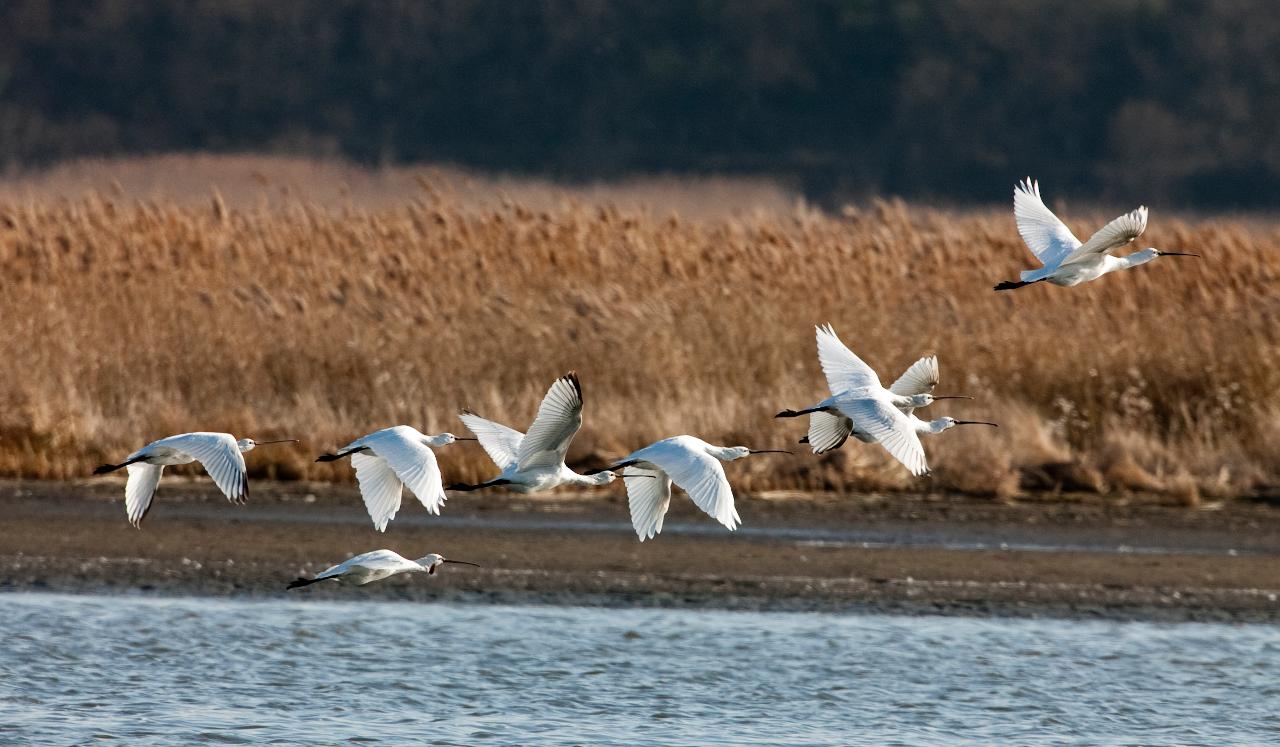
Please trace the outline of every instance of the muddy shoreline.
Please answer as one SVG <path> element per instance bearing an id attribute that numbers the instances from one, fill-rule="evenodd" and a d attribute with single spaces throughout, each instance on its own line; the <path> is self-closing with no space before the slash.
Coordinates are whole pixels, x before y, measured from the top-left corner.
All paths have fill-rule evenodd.
<path id="1" fill-rule="evenodd" d="M 1064 496 L 1014 504 L 953 496 L 801 495 L 740 495 L 743 530 L 729 534 L 677 497 L 662 536 L 640 544 L 630 532 L 622 495 L 609 492 L 534 499 L 502 493 L 455 495 L 438 518 L 408 500 L 385 534 L 373 531 L 353 488 L 301 483 L 256 483 L 250 506 L 230 507 L 206 482 L 176 480 L 164 486 L 142 531 L 124 521 L 120 481 L 100 481 L 0 483 L 0 507 L 6 517 L 0 536 L 0 590 L 283 598 L 285 582 L 357 553 L 383 546 L 414 557 L 433 551 L 484 565 L 483 569 L 454 567 L 435 577 L 402 578 L 361 588 L 320 585 L 288 594 L 293 598 L 414 600 L 734 609 L 1190 621 L 1280 622 L 1280 508 L 1239 500 L 1197 509 L 1164 505 L 1155 500 Z"/>

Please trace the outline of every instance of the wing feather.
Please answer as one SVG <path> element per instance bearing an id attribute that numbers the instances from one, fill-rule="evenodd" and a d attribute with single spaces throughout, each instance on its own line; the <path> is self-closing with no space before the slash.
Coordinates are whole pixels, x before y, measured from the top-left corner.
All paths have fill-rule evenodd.
<path id="1" fill-rule="evenodd" d="M 571 441 L 581 427 L 583 399 L 580 383 L 575 372 L 570 372 L 554 382 L 544 397 L 534 421 L 520 443 L 517 458 L 520 470 L 525 470 L 542 466 L 555 466 L 563 462 Z"/>
<path id="2" fill-rule="evenodd" d="M 469 411 L 463 411 L 458 417 L 475 436 L 490 458 L 500 470 L 506 470 L 518 461 L 517 457 L 524 434 L 512 428 L 484 418 Z"/>
<path id="3" fill-rule="evenodd" d="M 1089 240 L 1069 254 L 1061 263 L 1066 264 L 1078 261 L 1093 255 L 1106 254 L 1130 243 L 1143 233 L 1147 225 L 1148 211 L 1144 205 L 1137 209 L 1114 219 L 1091 236 Z"/>
<path id="4" fill-rule="evenodd" d="M 844 443 L 852 432 L 853 424 L 850 419 L 842 415 L 818 411 L 810 414 L 809 427 L 807 438 L 814 454 L 823 454 L 838 448 Z"/>
<path id="5" fill-rule="evenodd" d="M 647 469 L 636 466 L 629 466 L 624 469 L 624 476 L 633 526 L 641 542 L 652 537 L 661 532 L 665 515 L 668 511 L 671 495 L 671 478 L 661 470 Z M 626 478 L 635 475 L 643 476 L 631 479 Z"/>
<path id="6" fill-rule="evenodd" d="M 150 509 L 154 494 L 163 473 L 164 466 L 138 462 L 128 465 L 127 470 L 129 475 L 125 490 L 126 497 L 125 502 L 126 512 L 129 522 L 138 528 Z"/>
<path id="7" fill-rule="evenodd" d="M 908 417 L 889 402 L 876 398 L 851 398 L 839 402 L 840 411 L 851 419 L 855 428 L 870 435 L 915 476 L 926 474 L 928 469 L 922 444 Z"/>
<path id="8" fill-rule="evenodd" d="M 732 531 L 736 529 L 741 520 L 735 508 L 733 493 L 720 461 L 701 448 L 701 443 L 692 446 L 677 439 L 669 439 L 637 452 L 634 456 L 653 464 L 667 474 L 676 485 L 683 489 L 700 509 Z"/>
<path id="9" fill-rule="evenodd" d="M 351 455 L 352 466 L 356 469 L 356 475 L 363 501 L 377 531 L 384 532 L 388 522 L 393 519 L 401 506 L 402 492 L 402 483 L 386 460 L 380 456 L 358 453 Z"/>
<path id="10" fill-rule="evenodd" d="M 418 499 L 431 514 L 438 514 L 446 499 L 439 467 L 434 452 L 426 445 L 414 439 L 397 437 L 380 440 L 373 448 L 376 455 L 384 459 L 396 476 Z"/>
<path id="11" fill-rule="evenodd" d="M 183 452 L 200 462 L 215 483 L 231 502 L 243 504 L 248 498 L 247 471 L 243 457 L 236 440 L 231 434 L 199 432 L 164 439 L 165 445 Z"/>
<path id="12" fill-rule="evenodd" d="M 839 339 L 830 324 L 816 328 L 818 356 L 832 394 L 839 394 L 848 391 L 881 386 L 879 378 L 873 369 L 863 361 Z"/>
<path id="13" fill-rule="evenodd" d="M 1043 202 L 1037 182 L 1028 177 L 1014 188 L 1014 211 L 1019 233 L 1028 247 L 1045 267 L 1056 267 L 1072 252 L 1082 244 Z"/>
<path id="14" fill-rule="evenodd" d="M 936 355 L 923 357 L 910 366 L 889 388 L 891 392 L 904 396 L 931 393 L 939 381 L 939 367 Z"/>

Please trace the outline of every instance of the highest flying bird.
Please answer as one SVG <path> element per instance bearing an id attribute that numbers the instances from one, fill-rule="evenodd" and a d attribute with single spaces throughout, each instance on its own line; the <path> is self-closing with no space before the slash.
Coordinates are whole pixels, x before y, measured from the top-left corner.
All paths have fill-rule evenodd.
<path id="1" fill-rule="evenodd" d="M 1039 269 L 1022 271 L 1019 281 L 1004 281 L 995 286 L 995 290 L 1009 290 L 1044 281 L 1068 287 L 1096 279 L 1104 274 L 1141 265 L 1161 256 L 1201 256 L 1197 254 L 1165 251 L 1150 247 L 1123 257 L 1111 257 L 1111 252 L 1133 242 L 1146 228 L 1149 210 L 1144 206 L 1113 220 L 1091 236 L 1087 242 L 1081 242 L 1072 233 L 1042 201 L 1037 183 L 1029 178 L 1014 187 L 1014 209 L 1018 230 L 1024 241 L 1042 265 Z"/>
<path id="2" fill-rule="evenodd" d="M 94 470 L 94 474 L 104 474 L 127 467 L 129 476 L 126 486 L 126 512 L 129 522 L 138 528 L 148 512 L 165 466 L 185 464 L 199 461 L 220 489 L 232 503 L 244 504 L 248 496 L 247 472 L 242 454 L 262 444 L 296 442 L 296 438 L 257 442 L 249 438 L 237 440 L 229 433 L 195 432 L 171 436 L 150 443 L 129 455 L 120 464 L 104 464 Z"/>

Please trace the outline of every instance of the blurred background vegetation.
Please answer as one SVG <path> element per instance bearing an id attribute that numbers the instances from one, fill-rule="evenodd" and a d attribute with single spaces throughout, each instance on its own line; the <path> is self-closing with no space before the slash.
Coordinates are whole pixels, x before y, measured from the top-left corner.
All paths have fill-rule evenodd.
<path id="1" fill-rule="evenodd" d="M 0 164 L 14 172 L 72 157 L 198 150 L 338 156 L 373 165 L 432 162 L 566 179 L 604 179 L 651 173 L 777 176 L 826 204 L 878 193 L 963 202 L 1005 201 L 1015 178 L 1034 173 L 1060 192 L 1209 209 L 1274 206 L 1280 197 L 1280 14 L 1266 1 L 1097 0 L 1086 2 L 824 0 L 798 3 L 777 0 L 477 2 L 282 2 L 275 0 L 152 2 L 143 0 L 10 0 L 0 5 Z"/>

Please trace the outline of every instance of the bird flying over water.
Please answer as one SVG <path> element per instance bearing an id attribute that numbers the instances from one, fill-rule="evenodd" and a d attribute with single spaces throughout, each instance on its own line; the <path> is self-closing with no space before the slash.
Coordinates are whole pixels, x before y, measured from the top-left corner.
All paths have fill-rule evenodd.
<path id="1" fill-rule="evenodd" d="M 572 371 L 553 383 L 547 392 L 527 433 L 523 433 L 465 410 L 459 417 L 475 436 L 490 458 L 501 471 L 498 476 L 480 484 L 454 484 L 447 487 L 451 490 L 467 491 L 502 485 L 519 493 L 546 491 L 561 485 L 592 486 L 609 484 L 617 477 L 614 473 L 605 471 L 590 475 L 579 474 L 567 467 L 564 460 L 570 445 L 582 424 L 583 394 L 578 376 Z"/>
<path id="2" fill-rule="evenodd" d="M 1201 256 L 1193 253 L 1163 251 L 1150 247 L 1123 257 L 1113 257 L 1110 253 L 1133 242 L 1146 228 L 1149 210 L 1144 206 L 1113 220 L 1091 236 L 1087 242 L 1081 242 L 1042 201 L 1037 182 L 1028 178 L 1014 187 L 1014 209 L 1018 230 L 1024 241 L 1042 265 L 1039 269 L 1022 271 L 1019 281 L 1004 281 L 995 286 L 995 290 L 1009 290 L 1044 281 L 1068 287 L 1093 280 L 1107 273 L 1144 264 L 1161 256 Z"/>
<path id="3" fill-rule="evenodd" d="M 783 410 L 774 417 L 786 418 L 810 415 L 809 433 L 802 442 L 808 442 L 815 453 L 824 453 L 840 447 L 850 435 L 869 443 L 879 443 L 914 474 L 919 475 L 927 471 L 923 449 L 916 434 L 917 430 L 911 419 L 916 408 L 927 406 L 940 399 L 970 399 L 963 396 L 936 396 L 931 393 L 940 378 L 936 356 L 925 356 L 912 365 L 887 389 L 883 387 L 876 372 L 841 341 L 830 325 L 816 328 L 818 356 L 832 395 L 815 405 L 799 410 Z"/>
<path id="4" fill-rule="evenodd" d="M 439 448 L 460 440 L 476 440 L 459 438 L 450 433 L 428 436 L 406 424 L 380 430 L 355 440 L 333 454 L 324 454 L 317 458 L 316 462 L 331 462 L 350 455 L 366 508 L 377 530 L 383 532 L 388 522 L 393 519 L 401 507 L 402 489 L 406 485 L 430 513 L 438 515 L 446 499 L 439 467 L 432 448 Z"/>
<path id="5" fill-rule="evenodd" d="M 242 454 L 262 444 L 297 442 L 296 438 L 257 442 L 248 438 L 237 441 L 230 433 L 194 432 L 171 436 L 150 443 L 131 454 L 120 464 L 104 464 L 94 470 L 94 474 L 103 474 L 126 468 L 129 476 L 126 486 L 126 512 L 129 522 L 138 528 L 150 509 L 152 500 L 165 466 L 200 462 L 219 488 L 232 503 L 244 504 L 248 496 L 247 472 Z"/>
<path id="6" fill-rule="evenodd" d="M 622 468 L 627 489 L 629 506 L 634 528 L 641 542 L 660 533 L 669 507 L 672 483 L 683 489 L 700 509 L 729 529 L 734 531 L 741 522 L 734 504 L 734 496 L 721 462 L 741 459 L 751 454 L 768 453 L 792 453 L 784 450 L 753 450 L 744 446 L 726 447 L 713 445 L 693 436 L 681 435 L 661 440 L 632 453 L 608 467 L 593 472 Z"/>
<path id="7" fill-rule="evenodd" d="M 288 584 L 287 589 L 299 588 L 327 580 L 334 580 L 344 584 L 355 585 L 363 585 L 402 573 L 425 572 L 432 576 L 442 564 L 461 564 L 479 567 L 476 563 L 447 559 L 438 554 L 430 554 L 416 560 L 410 560 L 390 550 L 380 549 L 352 557 L 317 574 L 311 579 L 299 578 Z"/>

